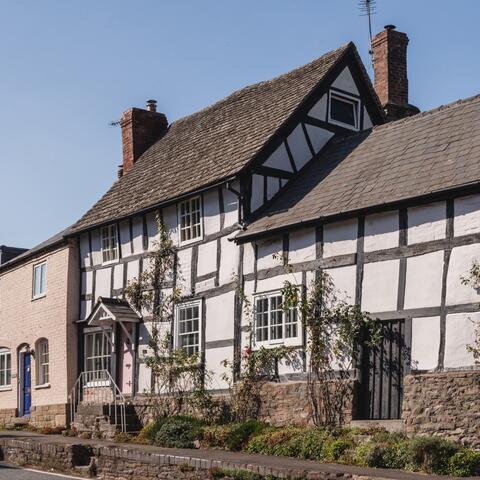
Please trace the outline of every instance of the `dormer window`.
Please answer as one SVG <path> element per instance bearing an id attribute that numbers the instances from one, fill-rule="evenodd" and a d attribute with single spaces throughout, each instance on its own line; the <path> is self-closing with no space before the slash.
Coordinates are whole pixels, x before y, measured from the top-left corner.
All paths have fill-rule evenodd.
<path id="1" fill-rule="evenodd" d="M 201 200 L 200 195 L 196 197 L 193 197 L 180 203 L 179 208 L 179 218 L 180 240 L 180 244 L 184 245 L 201 239 L 203 235 L 202 222 L 202 217 Z"/>
<path id="2" fill-rule="evenodd" d="M 331 92 L 330 95 L 329 122 L 347 128 L 357 130 L 359 129 L 359 104 L 358 100 L 352 97 Z"/>
<path id="3" fill-rule="evenodd" d="M 103 263 L 107 263 L 112 262 L 118 260 L 118 239 L 117 228 L 116 224 L 106 226 L 101 229 L 102 253 L 102 259 Z"/>

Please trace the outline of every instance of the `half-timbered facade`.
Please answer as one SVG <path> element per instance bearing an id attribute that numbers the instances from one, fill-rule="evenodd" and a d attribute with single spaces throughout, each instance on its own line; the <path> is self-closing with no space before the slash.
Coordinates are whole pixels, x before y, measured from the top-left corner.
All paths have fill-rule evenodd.
<path id="1" fill-rule="evenodd" d="M 465 347 L 472 339 L 479 295 L 459 279 L 480 252 L 480 206 L 478 156 L 479 98 L 475 98 L 422 114 L 408 102 L 406 67 L 407 36 L 388 26 L 373 40 L 377 96 L 353 44 L 349 44 L 283 76 L 245 88 L 210 107 L 168 125 L 165 115 L 157 112 L 155 101 L 148 101 L 147 110 L 131 109 L 122 116 L 123 163 L 118 181 L 70 231 L 79 241 L 81 279 L 79 331 L 79 369 L 84 372 L 107 370 L 122 393 L 136 396 L 150 389 L 152 375 L 143 360 L 148 353 L 152 319 L 144 312 L 135 312 L 124 298 L 125 287 L 148 267 L 148 255 L 158 238 L 156 215 L 160 214 L 177 249 L 177 265 L 169 288 L 178 287 L 187 300 L 176 305 L 174 321 L 163 326 L 172 333 L 174 347 L 200 353 L 207 370 L 213 371 L 212 390 L 226 389 L 222 361 L 240 357 L 242 348 L 251 342 L 253 347 L 286 344 L 304 348 L 306 339 L 300 317 L 282 312 L 280 291 L 286 279 L 308 287 L 317 269 L 327 270 L 345 300 L 358 304 L 382 323 L 383 341 L 380 350 L 369 353 L 369 362 L 356 367 L 360 396 L 354 419 L 400 419 L 405 408 L 404 380 L 405 374 L 473 369 L 474 359 Z M 302 380 L 305 366 L 278 366 L 282 380 Z M 249 321 L 242 304 L 244 294 L 253 306 L 253 337 L 246 334 Z M 278 258 L 292 266 L 288 272 Z"/>

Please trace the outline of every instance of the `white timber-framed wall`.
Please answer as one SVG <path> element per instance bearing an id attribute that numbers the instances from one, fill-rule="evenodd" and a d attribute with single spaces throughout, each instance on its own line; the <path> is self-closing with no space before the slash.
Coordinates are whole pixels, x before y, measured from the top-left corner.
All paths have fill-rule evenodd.
<path id="1" fill-rule="evenodd" d="M 84 334 L 95 331 L 100 328 L 87 325 L 86 320 L 99 297 L 123 298 L 123 289 L 148 266 L 146 258 L 153 247 L 157 235 L 155 215 L 158 211 L 162 216 L 171 238 L 178 249 L 177 266 L 172 285 L 180 288 L 189 301 L 201 300 L 200 350 L 207 369 L 213 373 L 210 389 L 223 390 L 229 386 L 224 377 L 223 361 L 239 358 L 242 346 L 242 306 L 240 289 L 244 276 L 253 274 L 242 270 L 247 263 L 244 258 L 252 255 L 252 248 L 234 243 L 233 239 L 244 221 L 254 213 L 259 214 L 262 208 L 271 202 L 297 173 L 324 149 L 331 138 L 338 134 L 343 135 L 372 127 L 374 120 L 380 123 L 381 117 L 361 74 L 358 60 L 350 54 L 333 68 L 327 79 L 314 89 L 314 93 L 275 136 L 253 161 L 251 165 L 234 179 L 174 201 L 156 209 L 92 229 L 79 235 L 81 280 L 79 352 L 82 357 Z M 137 355 L 136 369 L 132 374 L 135 393 L 141 393 L 150 390 L 151 374 L 143 362 L 148 350 L 151 323 L 146 314 L 135 332 Z M 201 205 L 201 238 L 183 241 L 179 238 L 180 202 L 199 196 Z M 355 126 L 332 120 L 329 100 L 331 92 L 349 99 L 355 104 Z M 114 261 L 102 262 L 101 228 L 113 224 L 118 234 L 118 258 Z M 120 349 L 119 345 L 113 345 L 112 373 L 119 379 L 120 365 L 117 353 Z M 80 358 L 79 371 L 84 369 L 84 359 Z M 174 325 L 164 325 L 165 330 L 174 329 Z M 119 329 L 114 337 L 119 338 Z"/>

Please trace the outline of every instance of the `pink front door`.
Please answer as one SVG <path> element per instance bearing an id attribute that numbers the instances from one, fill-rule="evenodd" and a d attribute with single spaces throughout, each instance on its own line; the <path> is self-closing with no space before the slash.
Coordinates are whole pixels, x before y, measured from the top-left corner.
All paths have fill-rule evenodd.
<path id="1" fill-rule="evenodd" d="M 124 394 L 132 394 L 134 373 L 133 354 L 132 345 L 127 335 L 123 329 L 121 329 L 121 352 L 120 387 Z M 134 331 L 132 324 L 126 324 L 125 327 L 128 331 L 133 339 Z"/>

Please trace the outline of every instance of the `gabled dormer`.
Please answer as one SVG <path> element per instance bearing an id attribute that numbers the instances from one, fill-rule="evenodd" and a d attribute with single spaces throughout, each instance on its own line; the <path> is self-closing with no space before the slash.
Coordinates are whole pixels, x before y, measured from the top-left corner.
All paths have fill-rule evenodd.
<path id="1" fill-rule="evenodd" d="M 343 53 L 333 64 L 329 65 L 328 70 L 315 85 L 284 124 L 268 141 L 252 162 L 243 178 L 245 219 L 255 218 L 289 182 L 302 169 L 314 158 L 319 155 L 333 137 L 352 135 L 371 128 L 376 125 L 384 123 L 385 119 L 380 103 L 354 45 L 349 43 Z M 298 70 L 307 70 L 312 63 Z"/>

